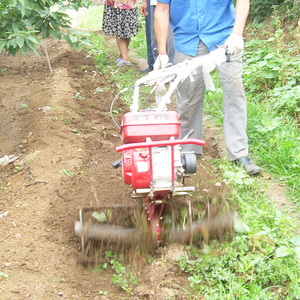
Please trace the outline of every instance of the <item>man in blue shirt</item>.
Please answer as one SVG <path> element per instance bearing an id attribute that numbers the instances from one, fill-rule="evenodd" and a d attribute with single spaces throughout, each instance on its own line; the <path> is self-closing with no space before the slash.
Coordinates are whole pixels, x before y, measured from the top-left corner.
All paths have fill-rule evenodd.
<path id="1" fill-rule="evenodd" d="M 230 56 L 231 62 L 218 66 L 217 70 L 223 85 L 223 100 L 224 134 L 229 160 L 241 164 L 248 174 L 253 175 L 261 172 L 261 168 L 252 163 L 248 157 L 248 138 L 246 133 L 247 113 L 247 102 L 242 81 L 243 32 L 249 12 L 250 0 L 237 0 L 235 8 L 232 0 L 158 0 L 155 15 L 155 31 L 157 39 L 159 55 L 154 64 L 154 70 L 165 67 L 169 61 L 166 49 L 166 42 L 170 25 L 174 32 L 175 64 L 199 56 L 205 55 L 222 45 L 227 48 Z M 181 137 L 185 136 L 191 129 L 195 130 L 193 138 L 203 139 L 202 127 L 205 86 L 203 78 L 202 68 L 199 68 L 193 78 L 193 82 L 188 78 L 178 87 L 177 98 L 177 109 L 181 123 Z M 202 147 L 195 145 L 183 145 L 183 151 L 194 151 L 198 157 L 202 157 Z"/>

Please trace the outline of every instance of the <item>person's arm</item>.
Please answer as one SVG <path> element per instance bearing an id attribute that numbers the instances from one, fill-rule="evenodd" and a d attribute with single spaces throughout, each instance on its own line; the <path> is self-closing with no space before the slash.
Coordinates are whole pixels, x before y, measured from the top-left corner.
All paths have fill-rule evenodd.
<path id="1" fill-rule="evenodd" d="M 143 0 L 141 4 L 140 11 L 141 15 L 145 17 L 146 16 L 148 15 L 147 6 L 147 0 Z"/>
<path id="2" fill-rule="evenodd" d="M 114 6 L 114 0 L 107 0 L 105 1 L 107 5 Z"/>
<path id="3" fill-rule="evenodd" d="M 250 0 L 237 0 L 236 3 L 236 10 L 235 21 L 233 31 L 234 34 L 243 35 L 245 25 L 249 14 L 250 6 Z"/>
<path id="4" fill-rule="evenodd" d="M 250 0 L 237 0 L 236 3 L 236 8 L 235 21 L 234 25 L 233 30 L 229 37 L 226 41 L 224 45 L 227 49 L 229 55 L 233 55 L 237 54 L 242 51 L 244 47 L 243 34 L 245 26 L 249 12 L 250 6 Z"/>
<path id="5" fill-rule="evenodd" d="M 167 42 L 169 30 L 170 23 L 169 22 L 169 4 L 165 4 L 158 1 L 155 9 L 154 24 L 154 25 L 158 48 L 158 53 L 159 55 L 168 53 L 167 52 Z"/>

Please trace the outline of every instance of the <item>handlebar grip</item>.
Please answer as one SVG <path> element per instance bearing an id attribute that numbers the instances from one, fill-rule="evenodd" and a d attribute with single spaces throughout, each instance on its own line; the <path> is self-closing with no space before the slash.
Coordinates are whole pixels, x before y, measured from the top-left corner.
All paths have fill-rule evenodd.
<path id="1" fill-rule="evenodd" d="M 225 52 L 226 62 L 230 62 L 231 61 L 230 58 L 227 47 Z"/>

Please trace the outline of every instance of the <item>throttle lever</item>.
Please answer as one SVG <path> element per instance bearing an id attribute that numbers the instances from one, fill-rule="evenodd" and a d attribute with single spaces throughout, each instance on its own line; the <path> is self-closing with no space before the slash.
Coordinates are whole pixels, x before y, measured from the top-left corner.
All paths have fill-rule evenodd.
<path id="1" fill-rule="evenodd" d="M 187 139 L 188 138 L 195 132 L 194 129 L 190 129 L 190 130 L 187 134 L 187 135 L 183 137 L 183 139 Z"/>

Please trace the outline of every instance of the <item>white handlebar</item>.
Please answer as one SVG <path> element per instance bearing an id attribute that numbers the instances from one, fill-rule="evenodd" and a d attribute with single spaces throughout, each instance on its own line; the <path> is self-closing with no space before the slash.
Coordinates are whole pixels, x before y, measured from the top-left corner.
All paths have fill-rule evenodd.
<path id="1" fill-rule="evenodd" d="M 136 81 L 134 91 L 133 99 L 133 103 L 131 107 L 131 111 L 138 112 L 139 93 L 139 89 L 142 84 L 152 85 L 157 84 L 170 82 L 174 78 L 176 79 L 171 83 L 169 88 L 156 109 L 158 111 L 165 110 L 166 104 L 170 103 L 170 98 L 180 82 L 183 82 L 187 77 L 192 76 L 193 72 L 198 68 L 202 66 L 203 68 L 203 75 L 206 86 L 207 89 L 214 90 L 214 87 L 209 73 L 217 66 L 221 65 L 222 63 L 226 62 L 225 48 L 219 48 L 215 50 L 204 56 L 194 58 L 190 60 L 186 60 L 173 66 L 167 68 L 154 71 Z"/>

